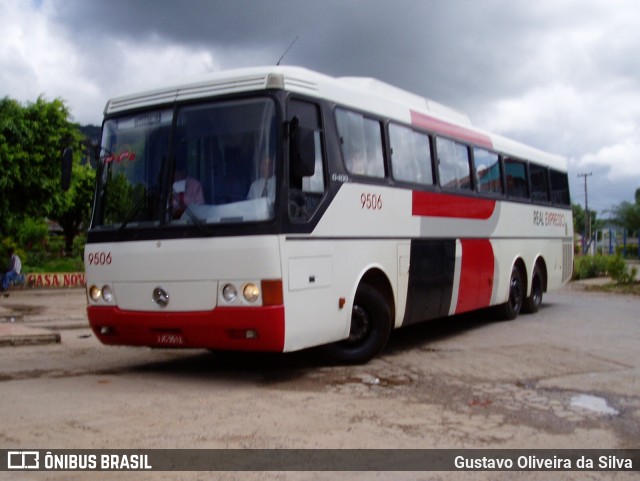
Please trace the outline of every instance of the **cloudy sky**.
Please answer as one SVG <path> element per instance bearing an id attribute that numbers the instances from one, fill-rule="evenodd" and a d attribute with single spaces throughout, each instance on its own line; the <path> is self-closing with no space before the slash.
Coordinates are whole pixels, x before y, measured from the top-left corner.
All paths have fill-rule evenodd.
<path id="1" fill-rule="evenodd" d="M 475 125 L 567 157 L 569 163 L 573 201 L 584 205 L 584 182 L 577 174 L 588 173 L 589 207 L 602 212 L 625 200 L 631 201 L 640 185 L 640 6 L 636 0 L 169 0 L 0 0 L 0 96 L 33 102 L 39 96 L 65 99 L 76 122 L 100 124 L 104 105 L 109 97 L 196 75 L 236 67 L 275 64 L 292 41 L 298 38 L 281 63 L 307 67 L 327 74 L 374 77 L 466 112 Z"/>

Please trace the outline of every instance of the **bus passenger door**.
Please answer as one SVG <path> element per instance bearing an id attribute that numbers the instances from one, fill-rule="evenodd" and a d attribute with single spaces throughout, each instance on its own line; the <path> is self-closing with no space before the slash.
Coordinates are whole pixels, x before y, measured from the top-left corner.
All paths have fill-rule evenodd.
<path id="1" fill-rule="evenodd" d="M 334 341 L 343 334 L 345 323 L 340 321 L 340 316 L 346 316 L 338 303 L 339 296 L 334 273 L 335 246 L 331 239 L 314 239 L 311 234 L 315 217 L 327 187 L 321 111 L 319 104 L 298 99 L 290 99 L 287 112 L 289 150 L 287 206 L 288 230 L 291 235 L 285 237 L 281 259 L 284 276 L 286 330 L 285 351 L 294 350 Z"/>

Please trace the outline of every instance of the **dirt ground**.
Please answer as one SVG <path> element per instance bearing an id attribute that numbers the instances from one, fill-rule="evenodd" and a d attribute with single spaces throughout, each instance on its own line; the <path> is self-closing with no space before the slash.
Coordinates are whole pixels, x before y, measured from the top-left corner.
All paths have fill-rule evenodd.
<path id="1" fill-rule="evenodd" d="M 0 300 L 0 321 L 57 329 L 63 338 L 60 344 L 0 348 L 0 447 L 8 449 L 146 449 L 169 448 L 194 449 L 245 448 L 455 449 L 539 449 L 640 448 L 640 297 L 587 292 L 575 285 L 546 295 L 541 312 L 509 322 L 496 322 L 491 312 L 476 313 L 398 330 L 381 356 L 362 366 L 325 366 L 312 351 L 279 355 L 216 354 L 200 351 L 152 350 L 144 348 L 107 347 L 99 344 L 86 325 L 84 292 L 79 290 L 18 292 Z M 185 473 L 1 473 L 0 479 L 429 479 L 576 479 L 637 479 L 637 472 L 529 472 L 525 473 L 491 472 L 356 472 Z"/>

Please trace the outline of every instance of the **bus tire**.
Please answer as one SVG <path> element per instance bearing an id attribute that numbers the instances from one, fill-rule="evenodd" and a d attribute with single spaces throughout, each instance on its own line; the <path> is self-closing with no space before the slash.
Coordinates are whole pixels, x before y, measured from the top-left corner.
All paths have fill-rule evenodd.
<path id="1" fill-rule="evenodd" d="M 507 302 L 499 306 L 499 312 L 501 317 L 506 320 L 514 320 L 519 314 L 522 308 L 525 294 L 523 276 L 521 271 L 517 265 L 513 265 L 509 283 L 509 296 Z"/>
<path id="2" fill-rule="evenodd" d="M 358 287 L 355 297 L 352 310 L 350 334 L 347 339 L 325 346 L 324 351 L 330 361 L 345 364 L 358 364 L 365 363 L 377 355 L 385 346 L 389 338 L 391 330 L 391 318 L 389 306 L 382 295 L 374 288 L 366 284 L 362 284 Z"/>
<path id="3" fill-rule="evenodd" d="M 536 266 L 533 273 L 531 288 L 531 294 L 525 299 L 521 310 L 526 313 L 534 313 L 538 312 L 542 303 L 543 293 L 544 289 L 543 284 L 543 278 L 540 269 Z"/>

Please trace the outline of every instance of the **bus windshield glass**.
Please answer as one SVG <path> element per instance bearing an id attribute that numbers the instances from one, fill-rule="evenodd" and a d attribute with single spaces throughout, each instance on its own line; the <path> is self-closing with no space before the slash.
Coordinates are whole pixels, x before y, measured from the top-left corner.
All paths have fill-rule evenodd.
<path id="1" fill-rule="evenodd" d="M 104 122 L 102 142 L 102 168 L 97 191 L 96 210 L 93 221 L 93 228 L 103 226 L 111 228 L 125 226 L 135 227 L 141 223 L 147 225 L 159 222 L 159 202 L 161 190 L 162 164 L 166 161 L 173 113 L 170 109 L 137 115 L 110 119 Z"/>
<path id="2" fill-rule="evenodd" d="M 267 220 L 273 216 L 276 183 L 275 176 L 275 106 L 272 100 L 263 98 L 222 102 L 186 107 L 178 112 L 175 148 L 175 171 L 173 179 L 171 198 L 171 222 L 175 224 L 196 222 L 205 223 L 249 222 Z"/>
<path id="3" fill-rule="evenodd" d="M 186 106 L 175 111 L 167 110 L 106 120 L 103 130 L 103 167 L 100 179 L 92 228 L 106 228 L 131 229 L 164 225 L 175 227 L 196 224 L 234 223 L 264 221 L 273 217 L 277 182 L 275 178 L 276 135 L 275 106 L 271 99 L 256 98 Z"/>

